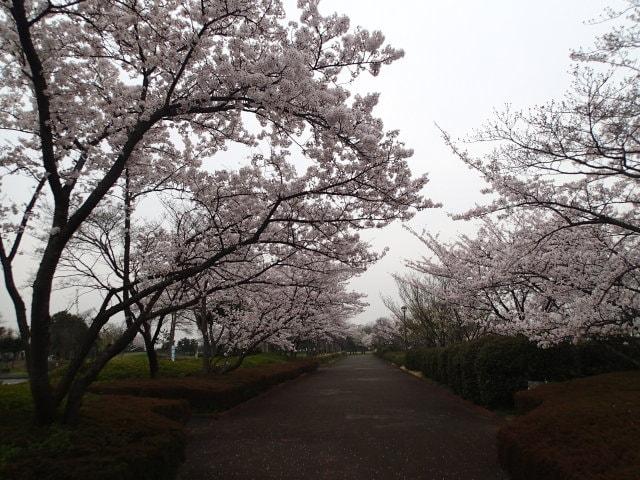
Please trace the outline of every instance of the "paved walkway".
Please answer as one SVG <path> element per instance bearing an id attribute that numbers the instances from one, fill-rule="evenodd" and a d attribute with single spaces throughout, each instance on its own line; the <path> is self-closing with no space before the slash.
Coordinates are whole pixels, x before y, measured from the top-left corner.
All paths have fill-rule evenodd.
<path id="1" fill-rule="evenodd" d="M 495 435 L 499 420 L 481 409 L 459 399 L 442 388 L 411 376 L 371 355 L 352 356 L 280 386 L 229 411 L 213 417 L 197 417 L 191 421 L 187 460 L 180 473 L 180 480 L 217 479 L 366 479 L 489 480 L 508 478 L 496 464 Z"/>

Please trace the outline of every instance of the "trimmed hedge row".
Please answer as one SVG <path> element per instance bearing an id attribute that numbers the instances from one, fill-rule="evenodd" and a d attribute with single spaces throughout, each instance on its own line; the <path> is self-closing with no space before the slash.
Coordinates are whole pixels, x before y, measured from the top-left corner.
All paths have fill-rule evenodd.
<path id="1" fill-rule="evenodd" d="M 514 396 L 517 408 L 530 412 L 514 419 L 498 432 L 498 450 L 501 464 L 514 480 L 637 480 L 640 476 L 640 377 L 640 371 L 631 371 L 606 374 L 559 383 L 540 386 L 532 390 L 519 392 Z"/>
<path id="2" fill-rule="evenodd" d="M 545 349 L 540 349 L 523 337 L 488 336 L 473 341 L 452 345 L 448 347 L 413 350 L 406 352 L 406 368 L 420 371 L 426 376 L 451 387 L 454 392 L 476 403 L 493 408 L 513 406 L 513 393 L 527 388 L 529 380 L 538 381 L 556 381 L 614 371 L 635 369 L 640 358 L 640 342 L 636 340 L 630 341 L 611 341 L 604 343 L 587 343 L 579 345 L 564 344 Z"/>
<path id="3" fill-rule="evenodd" d="M 132 395 L 137 396 L 187 400 L 193 408 L 201 410 L 220 410 L 229 408 L 256 395 L 274 385 L 296 377 L 303 373 L 315 370 L 319 363 L 315 360 L 300 360 L 236 370 L 225 375 L 199 376 L 176 378 L 142 379 L 131 379 L 108 382 L 97 382 L 91 388 L 92 392 L 101 394 Z"/>
<path id="4" fill-rule="evenodd" d="M 405 365 L 406 361 L 406 353 L 401 351 L 394 351 L 388 350 L 386 351 L 376 351 L 376 355 L 383 359 L 388 361 L 397 365 Z"/>
<path id="5" fill-rule="evenodd" d="M 129 396 L 89 396 L 83 405 L 79 424 L 73 428 L 59 426 L 35 427 L 28 418 L 20 418 L 20 422 L 9 420 L 6 416 L 7 424 L 0 427 L 0 478 L 11 480 L 84 480 L 90 478 L 94 480 L 143 480 L 170 479 L 174 477 L 179 465 L 183 460 L 186 438 L 183 425 L 189 417 L 190 407 L 186 401 L 130 397 Z"/>

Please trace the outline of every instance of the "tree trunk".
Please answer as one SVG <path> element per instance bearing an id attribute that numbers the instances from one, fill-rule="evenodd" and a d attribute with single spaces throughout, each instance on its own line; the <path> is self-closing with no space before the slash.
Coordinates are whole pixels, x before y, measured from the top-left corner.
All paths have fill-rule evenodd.
<path id="1" fill-rule="evenodd" d="M 149 367 L 149 372 L 150 378 L 156 378 L 158 374 L 159 370 L 159 364 L 158 357 L 157 353 L 155 349 L 155 343 L 147 329 L 143 327 L 144 328 L 140 330 L 144 340 L 146 353 L 148 361 Z"/>
<path id="2" fill-rule="evenodd" d="M 211 343 L 208 338 L 208 335 L 204 334 L 203 337 L 202 365 L 203 373 L 211 373 L 212 367 Z"/>
<path id="3" fill-rule="evenodd" d="M 84 395 L 92 382 L 96 379 L 100 372 L 109 361 L 126 347 L 135 337 L 138 332 L 137 326 L 130 326 L 125 333 L 121 336 L 108 348 L 89 366 L 88 370 L 84 376 L 75 378 L 68 391 L 63 418 L 63 422 L 67 424 L 75 424 L 79 419 L 80 409 Z"/>
<path id="4" fill-rule="evenodd" d="M 59 258 L 59 249 L 52 246 L 50 242 L 46 249 L 33 285 L 31 316 L 31 325 L 29 342 L 25 348 L 29 350 L 28 361 L 29 382 L 34 405 L 35 417 L 38 424 L 43 425 L 51 424 L 55 419 L 57 406 L 49 380 L 49 368 L 48 361 L 50 342 L 50 315 L 49 311 L 52 282 L 56 264 Z M 54 258 L 46 258 L 47 254 Z"/>
<path id="5" fill-rule="evenodd" d="M 170 350 L 175 344 L 175 332 L 177 320 L 177 313 L 173 312 L 171 315 L 170 328 L 168 341 Z"/>
<path id="6" fill-rule="evenodd" d="M 211 340 L 209 337 L 208 327 L 206 317 L 206 315 L 201 315 L 198 322 L 198 327 L 201 333 L 203 341 L 202 358 L 202 371 L 207 374 L 211 373 L 212 367 L 212 349 Z"/>
<path id="7" fill-rule="evenodd" d="M 242 354 L 238 355 L 237 359 L 233 363 L 225 365 L 223 369 L 221 371 L 222 374 L 228 373 L 240 367 L 246 357 L 247 353 Z"/>
<path id="8" fill-rule="evenodd" d="M 40 364 L 32 364 L 29 370 L 29 379 L 31 394 L 34 402 L 35 420 L 40 425 L 47 425 L 52 423 L 55 419 L 55 414 L 57 409 L 49 382 L 47 369 L 42 369 Z"/>
<path id="9" fill-rule="evenodd" d="M 63 424 L 74 425 L 78 423 L 80 415 L 79 415 L 84 395 L 90 382 L 87 382 L 83 379 L 77 379 L 72 385 L 68 393 L 64 411 L 63 420 Z"/>
<path id="10" fill-rule="evenodd" d="M 147 351 L 147 355 L 149 363 L 149 368 L 150 378 L 157 378 L 159 370 L 159 366 L 158 355 L 155 349 L 151 345 L 151 349 Z"/>

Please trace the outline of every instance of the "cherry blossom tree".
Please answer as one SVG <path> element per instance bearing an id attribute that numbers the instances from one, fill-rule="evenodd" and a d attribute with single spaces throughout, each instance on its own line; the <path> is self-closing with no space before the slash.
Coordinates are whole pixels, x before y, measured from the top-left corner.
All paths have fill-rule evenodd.
<path id="1" fill-rule="evenodd" d="M 204 346 L 203 367 L 208 372 L 215 370 L 223 373 L 239 367 L 247 355 L 262 343 L 267 342 L 285 351 L 294 351 L 296 341 L 340 336 L 344 333 L 345 321 L 362 310 L 361 295 L 346 291 L 346 281 L 351 275 L 324 272 L 320 274 L 281 269 L 262 278 L 260 283 L 222 291 L 202 299 L 200 304 L 194 311 L 194 317 L 203 337 Z"/>
<path id="2" fill-rule="evenodd" d="M 576 61 L 572 76 L 572 86 L 563 99 L 522 112 L 504 111 L 468 140 L 485 142 L 495 147 L 490 153 L 479 158 L 464 150 L 445 133 L 445 139 L 462 160 L 480 173 L 490 186 L 485 192 L 494 196 L 494 202 L 470 211 L 462 217 L 480 216 L 494 212 L 507 212 L 513 209 L 543 210 L 569 228 L 593 225 L 608 225 L 636 235 L 640 228 L 634 206 L 638 185 L 638 89 L 637 46 L 640 39 L 640 4 L 633 0 L 623 16 L 626 21 L 598 40 L 595 50 L 574 52 L 573 57 Z"/>
<path id="3" fill-rule="evenodd" d="M 634 335 L 637 331 L 638 302 L 636 294 L 638 287 L 636 239 L 632 237 L 620 238 L 599 226 L 584 227 L 579 229 L 558 229 L 559 224 L 530 214 L 512 216 L 499 222 L 487 219 L 474 237 L 463 237 L 453 243 L 445 243 L 430 235 L 421 238 L 433 255 L 411 263 L 412 269 L 443 279 L 445 283 L 433 285 L 432 293 L 459 311 L 461 316 L 473 319 L 492 333 L 523 334 L 544 345 L 564 341 L 579 341 L 584 338 L 597 338 L 615 335 Z"/>
<path id="4" fill-rule="evenodd" d="M 493 148 L 480 154 L 471 152 L 445 133 L 445 139 L 459 158 L 482 175 L 491 199 L 486 205 L 477 206 L 457 218 L 485 220 L 476 238 L 462 237 L 452 244 L 441 243 L 434 236 L 425 236 L 424 241 L 434 256 L 413 264 L 416 269 L 448 280 L 448 289 L 440 289 L 441 295 L 492 329 L 523 333 L 543 344 L 567 340 L 577 341 L 586 337 L 638 334 L 636 246 L 640 227 L 636 206 L 639 191 L 638 174 L 638 85 L 637 50 L 640 20 L 640 3 L 632 0 L 624 12 L 611 14 L 610 21 L 616 23 L 611 32 L 598 39 L 594 49 L 574 52 L 573 84 L 564 99 L 520 112 L 506 109 L 468 140 Z"/>
<path id="5" fill-rule="evenodd" d="M 0 255 L 5 282 L 26 348 L 31 390 L 38 422 L 45 424 L 54 421 L 58 408 L 66 402 L 66 419 L 74 419 L 87 386 L 108 360 L 130 342 L 142 322 L 186 306 L 156 307 L 166 288 L 214 267 L 227 257 L 248 255 L 249 246 L 260 243 L 285 248 L 303 239 L 309 249 L 323 237 L 335 237 L 343 247 L 356 237 L 355 230 L 409 218 L 416 209 L 432 206 L 419 195 L 427 178 L 412 178 L 406 160 L 412 153 L 373 114 L 378 95 L 351 96 L 350 87 L 364 71 L 376 76 L 382 67 L 403 56 L 401 51 L 384 44 L 383 34 L 351 27 L 346 16 L 319 14 L 317 0 L 299 0 L 300 21 L 287 23 L 281 2 L 272 0 L 197 1 L 4 1 L 0 15 L 2 79 L 0 127 L 11 134 L 4 139 L 1 158 L 2 182 L 31 182 L 32 195 L 23 203 L 10 201 L 2 205 L 3 222 Z M 185 247 L 194 255 L 176 264 L 169 234 L 158 232 L 152 265 L 156 270 L 137 285 L 137 293 L 130 295 L 126 286 L 108 292 L 93 319 L 81 353 L 72 360 L 66 376 L 54 387 L 50 382 L 47 358 L 51 297 L 58 266 L 65 249 L 92 212 L 112 194 L 129 166 L 143 169 L 145 181 L 184 167 L 189 181 L 188 200 L 205 213 L 200 230 Z M 15 260 L 36 214 L 51 226 L 36 260 L 38 264 L 30 291 L 20 288 L 15 279 Z M 108 320 L 139 304 L 143 309 L 121 337 L 80 376 L 87 352 Z M 249 165 L 233 170 L 210 165 L 233 142 L 270 153 L 254 156 Z M 51 213 L 46 215 L 40 206 L 51 201 Z M 118 291 L 129 298 L 117 299 Z"/>
<path id="6" fill-rule="evenodd" d="M 379 350 L 385 350 L 389 349 L 394 350 L 401 350 L 404 346 L 403 324 L 397 318 L 393 319 L 389 319 L 388 317 L 379 317 L 374 323 L 371 330 L 371 342 L 372 346 Z"/>

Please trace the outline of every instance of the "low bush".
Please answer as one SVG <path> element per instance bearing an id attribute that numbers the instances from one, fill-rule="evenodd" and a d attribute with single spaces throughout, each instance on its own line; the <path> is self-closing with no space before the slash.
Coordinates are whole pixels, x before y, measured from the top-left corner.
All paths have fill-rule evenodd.
<path id="1" fill-rule="evenodd" d="M 543 385 L 534 389 L 517 393 L 515 399 L 518 409 L 527 413 L 513 420 L 498 432 L 499 457 L 504 468 L 516 480 L 638 480 L 640 474 L 640 371 L 627 371 L 582 378 L 560 383 Z"/>
<path id="2" fill-rule="evenodd" d="M 575 345 L 568 343 L 564 343 L 544 349 L 539 349 L 535 360 L 530 367 L 531 379 L 543 381 L 562 381 L 580 377 L 612 372 L 638 369 L 640 362 L 640 340 L 624 338 L 618 339 L 613 338 L 608 340 L 585 342 Z"/>
<path id="3" fill-rule="evenodd" d="M 0 411 L 3 421 L 0 425 L 0 478 L 11 480 L 83 480 L 89 478 L 96 480 L 121 479 L 125 480 L 168 479 L 173 477 L 184 455 L 185 439 L 183 424 L 189 416 L 189 405 L 186 401 L 118 396 L 88 396 L 82 408 L 79 423 L 73 427 L 55 425 L 48 427 L 37 427 L 33 424 L 31 399 L 27 385 L 0 386 Z"/>
<path id="4" fill-rule="evenodd" d="M 422 355 L 427 351 L 426 350 L 416 349 L 408 350 L 404 355 L 404 364 L 408 370 L 419 370 L 419 366 L 423 363 Z M 403 353 L 401 352 L 394 352 L 397 353 Z"/>
<path id="5" fill-rule="evenodd" d="M 95 393 L 118 395 L 130 395 L 148 397 L 176 399 L 183 399 L 189 402 L 192 407 L 201 410 L 214 411 L 231 407 L 261 392 L 274 385 L 295 377 L 303 373 L 315 370 L 319 363 L 315 360 L 299 360 L 239 369 L 223 375 L 206 375 L 176 378 L 140 379 L 129 379 L 95 383 L 90 390 Z"/>
<path id="6" fill-rule="evenodd" d="M 406 354 L 405 352 L 396 351 L 392 351 L 376 351 L 376 355 L 390 362 L 400 366 L 404 365 L 407 361 Z"/>
<path id="7" fill-rule="evenodd" d="M 58 480 L 167 479 L 173 478 L 184 455 L 185 437 L 183 426 L 188 418 L 192 406 L 199 409 L 218 410 L 231 407 L 276 384 L 317 368 L 318 362 L 314 360 L 276 362 L 236 370 L 226 375 L 207 376 L 203 375 L 153 379 L 131 378 L 95 383 L 84 402 L 79 423 L 72 428 L 58 425 L 47 427 L 35 427 L 33 421 L 33 409 L 28 384 L 0 386 L 0 473 L 0 478 L 10 480 Z"/>

